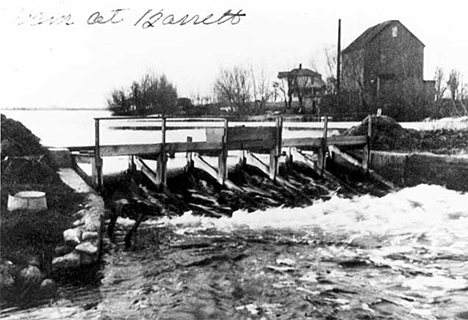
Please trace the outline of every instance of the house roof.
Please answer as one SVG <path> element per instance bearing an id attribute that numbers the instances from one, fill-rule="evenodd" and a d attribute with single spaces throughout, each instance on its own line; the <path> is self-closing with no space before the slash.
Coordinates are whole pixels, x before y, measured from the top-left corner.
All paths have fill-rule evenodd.
<path id="1" fill-rule="evenodd" d="M 290 76 L 294 77 L 303 76 L 316 77 L 320 77 L 321 79 L 321 74 L 312 70 L 305 68 L 296 68 L 290 71 L 280 72 L 278 74 L 278 78 L 280 79 L 287 78 Z"/>
<path id="2" fill-rule="evenodd" d="M 309 77 L 313 79 L 311 82 L 306 85 L 306 87 L 316 88 L 320 88 L 326 86 L 325 82 L 322 79 L 322 75 L 319 73 L 315 71 L 309 69 L 305 69 L 301 67 L 301 64 L 300 67 L 292 70 L 291 71 L 281 72 L 278 73 L 278 79 L 304 77 Z"/>
<path id="3" fill-rule="evenodd" d="M 405 28 L 415 38 L 424 46 L 422 42 L 398 20 L 389 20 L 369 28 L 357 38 L 346 48 L 341 52 L 344 53 L 359 50 L 363 48 L 379 34 L 385 29 L 391 25 L 397 23 Z"/>

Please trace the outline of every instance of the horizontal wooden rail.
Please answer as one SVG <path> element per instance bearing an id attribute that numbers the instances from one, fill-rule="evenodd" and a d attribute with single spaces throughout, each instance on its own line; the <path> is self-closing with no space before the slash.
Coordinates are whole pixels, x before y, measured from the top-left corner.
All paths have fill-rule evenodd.
<path id="1" fill-rule="evenodd" d="M 140 155 L 147 154 L 158 154 L 161 150 L 162 143 L 156 143 L 154 144 L 113 145 L 101 145 L 99 149 L 101 157 L 112 156 Z M 201 142 L 185 142 L 165 143 L 166 152 L 171 153 L 193 152 L 214 151 L 221 150 L 223 146 L 222 142 Z M 255 149 L 259 148 L 267 150 L 273 147 L 274 143 L 260 138 L 257 140 L 235 141 L 228 141 L 226 144 L 228 150 L 242 150 Z M 281 142 L 283 147 L 304 147 L 317 148 L 321 147 L 323 138 L 294 138 L 290 139 L 285 139 Z M 336 136 L 328 138 L 327 143 L 329 145 L 344 146 L 363 145 L 367 143 L 367 136 L 350 136 L 348 137 Z M 89 151 L 93 150 L 94 146 L 77 146 L 73 147 L 69 147 L 69 151 Z M 94 155 L 84 155 L 80 154 L 79 158 L 86 162 L 88 162 L 83 158 L 87 158 Z"/>
<path id="2" fill-rule="evenodd" d="M 90 163 L 93 171 L 92 178 L 95 186 L 100 189 L 103 183 L 102 164 L 103 157 L 124 156 L 129 156 L 131 167 L 136 166 L 150 176 L 155 184 L 163 186 L 166 184 L 166 164 L 168 157 L 176 153 L 198 153 L 209 152 L 213 154 L 218 154 L 218 180 L 223 185 L 227 179 L 227 156 L 229 150 L 243 150 L 269 153 L 270 157 L 268 171 L 272 180 L 276 180 L 279 166 L 279 159 L 282 154 L 282 148 L 315 149 L 318 156 L 317 164 L 323 173 L 328 146 L 350 146 L 363 147 L 363 165 L 367 166 L 371 131 L 371 123 L 369 119 L 369 131 L 367 136 L 334 136 L 328 137 L 328 118 L 324 118 L 323 137 L 311 137 L 283 139 L 283 118 L 277 116 L 274 122 L 263 123 L 259 125 L 252 123 L 229 123 L 228 119 L 216 118 L 168 118 L 159 116 L 141 117 L 124 117 L 107 117 L 95 118 L 95 146 L 79 146 L 69 147 L 75 161 L 83 163 Z M 100 122 L 107 120 L 131 120 L 139 123 L 135 125 L 123 124 L 124 128 L 146 130 L 159 130 L 161 134 L 161 142 L 151 143 L 101 145 L 100 140 Z M 190 140 L 178 142 L 166 142 L 166 134 L 168 130 L 194 129 L 205 128 L 207 140 L 194 142 Z M 156 172 L 151 171 L 138 156 L 157 160 Z M 169 127 L 170 123 L 196 121 L 205 122 L 204 125 L 186 125 Z M 205 124 L 214 121 L 220 122 L 219 126 Z M 156 124 L 148 124 L 143 122 L 156 121 Z"/>

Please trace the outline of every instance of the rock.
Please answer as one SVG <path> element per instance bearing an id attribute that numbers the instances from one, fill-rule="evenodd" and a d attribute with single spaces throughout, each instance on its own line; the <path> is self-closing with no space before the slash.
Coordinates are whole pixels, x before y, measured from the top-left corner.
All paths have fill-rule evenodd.
<path id="1" fill-rule="evenodd" d="M 62 256 L 67 254 L 73 251 L 74 250 L 74 246 L 68 245 L 63 245 L 55 248 L 55 252 L 57 256 Z"/>
<path id="2" fill-rule="evenodd" d="M 57 257 L 53 259 L 52 264 L 53 268 L 56 269 L 67 268 L 74 267 L 78 267 L 80 264 L 80 255 L 78 252 L 74 251 L 61 257 Z"/>
<path id="3" fill-rule="evenodd" d="M 81 259 L 80 261 L 82 265 L 89 265 L 94 264 L 97 260 L 97 255 L 92 255 L 85 253 L 81 253 L 80 255 Z"/>
<path id="4" fill-rule="evenodd" d="M 40 270 L 40 269 L 35 266 L 29 266 L 21 270 L 19 274 L 21 282 L 29 286 L 39 286 L 43 278 L 43 276 Z"/>
<path id="5" fill-rule="evenodd" d="M 93 240 L 98 238 L 99 236 L 98 232 L 88 231 L 84 231 L 82 235 L 82 240 L 84 241 L 89 240 Z"/>
<path id="6" fill-rule="evenodd" d="M 82 219 L 78 219 L 80 220 L 77 220 L 73 222 L 73 226 L 76 227 L 84 225 L 84 223 Z M 79 215 L 79 212 L 78 213 Z"/>
<path id="7" fill-rule="evenodd" d="M 41 260 L 39 256 L 33 256 L 29 257 L 28 261 L 28 265 L 38 267 L 36 268 L 40 268 L 41 264 Z"/>
<path id="8" fill-rule="evenodd" d="M 63 233 L 65 242 L 66 244 L 75 246 L 80 243 L 81 243 L 81 240 L 82 230 L 78 228 L 72 228 L 74 229 L 69 229 L 64 231 Z"/>
<path id="9" fill-rule="evenodd" d="M 13 276 L 10 274 L 9 270 L 10 268 L 3 266 L 1 266 L 0 269 L 0 292 L 4 290 L 7 290 L 13 287 L 15 283 Z"/>
<path id="10" fill-rule="evenodd" d="M 41 282 L 40 287 L 41 294 L 46 295 L 50 295 L 54 294 L 57 290 L 58 287 L 56 283 L 51 279 L 46 279 Z"/>
<path id="11" fill-rule="evenodd" d="M 75 250 L 79 252 L 84 253 L 91 255 L 95 255 L 98 251 L 98 250 L 97 246 L 96 246 L 90 242 L 84 242 L 75 247 Z"/>
<path id="12" fill-rule="evenodd" d="M 94 215 L 91 211 L 84 216 L 82 220 L 84 223 L 84 229 L 87 231 L 96 232 L 101 228 L 100 212 L 96 212 Z"/>

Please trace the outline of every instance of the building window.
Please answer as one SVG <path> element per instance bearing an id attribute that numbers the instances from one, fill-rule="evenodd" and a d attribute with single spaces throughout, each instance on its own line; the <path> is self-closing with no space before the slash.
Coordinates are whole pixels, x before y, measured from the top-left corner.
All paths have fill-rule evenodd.
<path id="1" fill-rule="evenodd" d="M 392 37 L 397 37 L 398 32 L 398 28 L 399 27 L 395 26 L 393 27 L 392 28 Z"/>

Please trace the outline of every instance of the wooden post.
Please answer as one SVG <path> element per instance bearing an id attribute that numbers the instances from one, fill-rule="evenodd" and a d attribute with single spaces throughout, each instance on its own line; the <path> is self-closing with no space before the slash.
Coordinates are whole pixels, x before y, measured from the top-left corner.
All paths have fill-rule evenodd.
<path id="1" fill-rule="evenodd" d="M 371 148 L 372 128 L 372 115 L 368 115 L 368 124 L 367 141 L 366 145 L 363 148 L 362 165 L 367 174 L 368 172 L 369 174 L 370 153 Z"/>
<path id="2" fill-rule="evenodd" d="M 191 171 L 194 167 L 193 154 L 192 152 L 187 152 L 186 155 L 187 164 L 186 169 L 187 172 Z M 187 138 L 187 142 L 193 142 L 193 138 L 189 136 Z"/>
<path id="3" fill-rule="evenodd" d="M 161 149 L 160 153 L 157 158 L 157 168 L 156 172 L 157 178 L 157 185 L 159 185 L 159 187 L 163 187 L 166 185 L 167 179 L 167 157 L 165 148 L 166 138 L 166 118 L 163 117 L 161 120 L 162 121 L 161 126 L 161 132 L 162 136 L 161 145 Z"/>
<path id="4" fill-rule="evenodd" d="M 323 173 L 326 166 L 326 158 L 325 158 L 327 146 L 328 126 L 328 116 L 324 116 L 324 123 L 323 136 L 321 146 L 318 151 L 318 158 L 317 163 L 321 173 L 321 176 L 323 176 Z"/>
<path id="5" fill-rule="evenodd" d="M 227 160 L 228 152 L 227 148 L 228 128 L 229 124 L 228 122 L 228 118 L 224 119 L 224 132 L 222 138 L 222 148 L 218 156 L 218 181 L 221 185 L 225 185 L 226 180 L 228 176 Z"/>
<path id="6" fill-rule="evenodd" d="M 128 166 L 129 172 L 134 172 L 135 170 L 135 168 L 134 155 L 129 155 L 128 158 L 129 163 L 128 161 L 129 168 Z"/>
<path id="7" fill-rule="evenodd" d="M 276 120 L 276 134 L 275 145 L 273 149 L 271 150 L 270 154 L 269 175 L 270 179 L 275 180 L 278 172 L 279 166 L 279 158 L 281 154 L 282 148 L 282 117 L 277 117 Z"/>
<path id="8" fill-rule="evenodd" d="M 102 188 L 103 184 L 103 175 L 102 170 L 103 164 L 102 159 L 100 155 L 100 119 L 96 118 L 95 119 L 95 142 L 94 159 L 94 163 L 92 160 L 92 168 L 93 182 L 95 187 L 99 192 Z"/>

